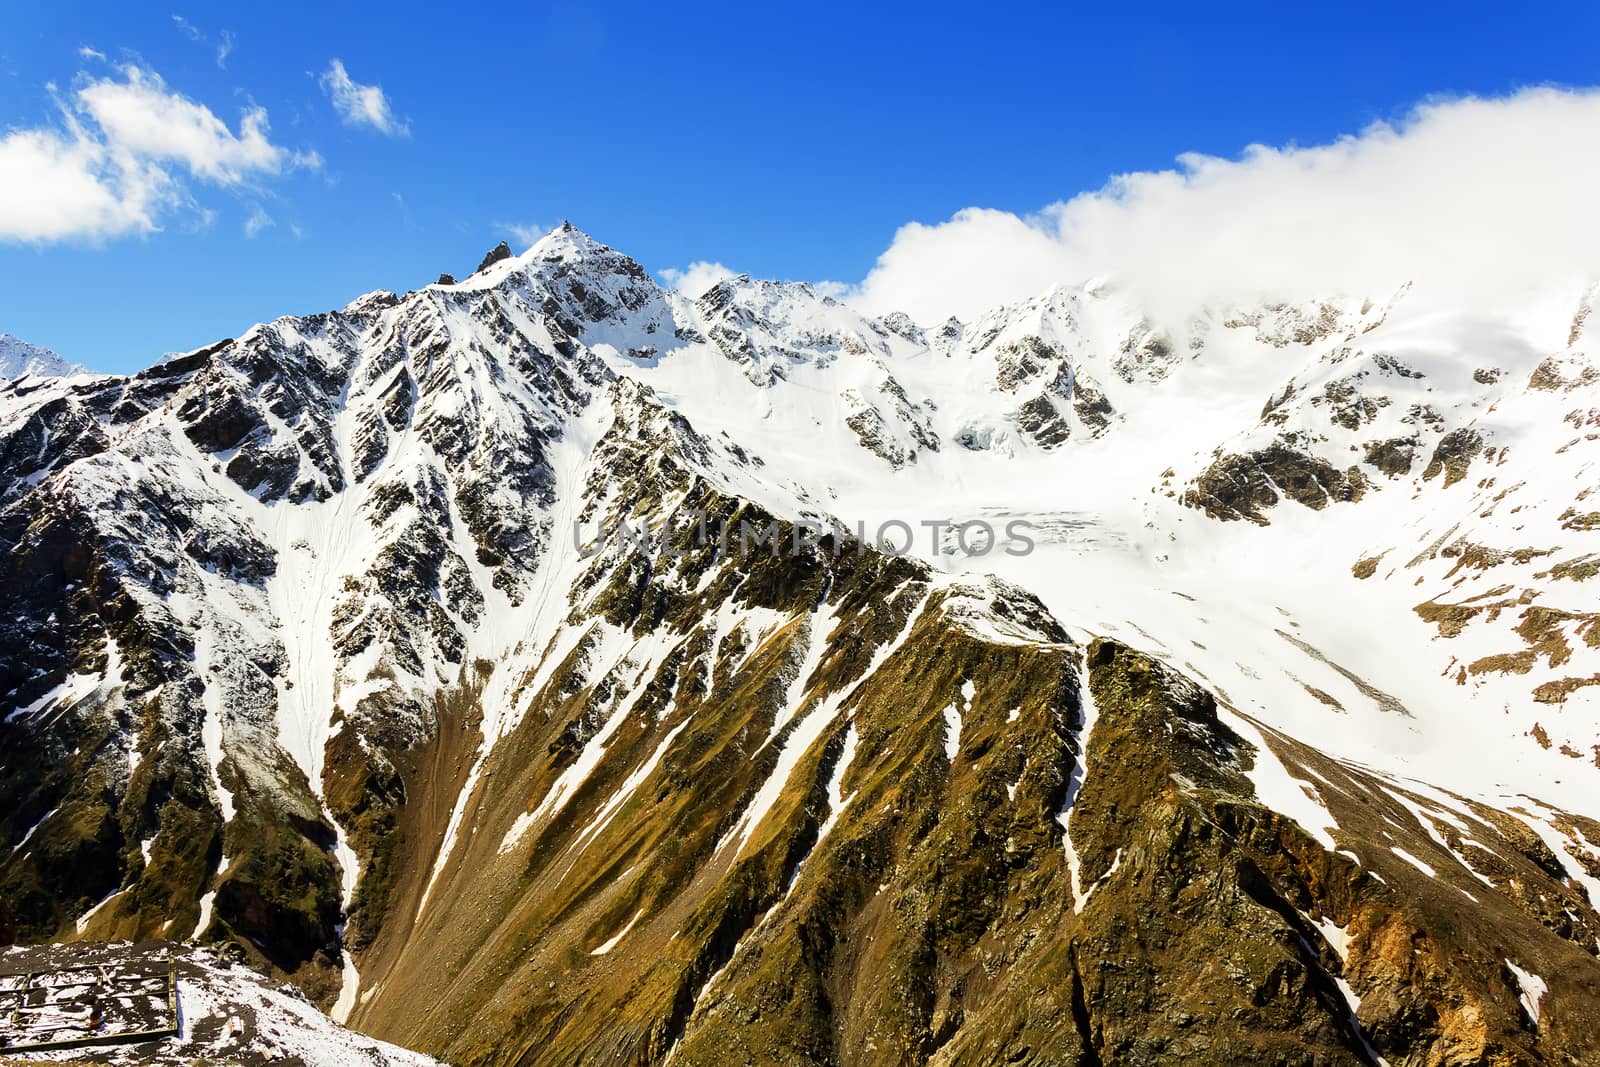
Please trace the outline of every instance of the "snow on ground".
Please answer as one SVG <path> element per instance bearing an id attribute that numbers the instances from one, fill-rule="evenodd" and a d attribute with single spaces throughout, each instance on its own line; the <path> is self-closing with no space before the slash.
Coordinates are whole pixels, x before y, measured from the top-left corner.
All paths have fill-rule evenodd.
<path id="1" fill-rule="evenodd" d="M 782 794 L 800 761 L 837 715 L 841 697 L 830 696 L 809 713 L 802 717 L 783 741 L 778 760 L 771 774 L 765 779 L 738 822 L 716 849 L 719 853 L 731 841 L 736 843 L 731 855 L 736 859 L 741 854 L 762 821 Z"/>
<path id="2" fill-rule="evenodd" d="M 1548 986 L 1544 979 L 1523 969 L 1507 958 L 1506 964 L 1514 974 L 1519 987 L 1519 1000 L 1536 1028 L 1539 1024 L 1541 1016 L 1541 999 L 1548 990 Z"/>
<path id="3" fill-rule="evenodd" d="M 229 962 L 203 949 L 172 944 L 150 943 L 136 946 L 125 944 L 80 944 L 0 950 L 0 966 L 9 971 L 96 964 L 109 973 L 154 968 L 164 971 L 169 959 L 176 973 L 179 1014 L 179 1034 L 155 1041 L 101 1046 L 91 1050 L 71 1050 L 28 1054 L 26 1062 L 79 1062 L 85 1058 L 112 1065 L 175 1065 L 202 1062 L 226 1062 L 257 1067 L 293 1061 L 320 1067 L 430 1067 L 437 1060 L 348 1030 L 333 1022 L 292 986 L 277 984 L 237 963 Z"/>
<path id="4" fill-rule="evenodd" d="M 947 762 L 953 766 L 959 752 L 964 713 L 958 709 L 956 702 L 952 701 L 942 711 L 945 727 L 943 744 Z"/>
<path id="5" fill-rule="evenodd" d="M 1358 1011 L 1362 1000 L 1343 974 L 1330 975 L 1340 993 L 1346 1007 L 1348 1023 L 1371 1060 L 1380 1067 L 1388 1067 L 1388 1061 L 1376 1052 L 1358 1018 Z M 1338 958 L 1342 967 L 1348 960 L 1350 941 L 1348 931 L 1326 918 L 1316 919 L 1305 916 L 1308 922 L 1315 926 Z"/>
<path id="6" fill-rule="evenodd" d="M 1087 653 L 1080 669 L 1080 698 L 1082 709 L 1082 723 L 1075 739 L 1077 751 L 1069 777 L 1062 806 L 1055 818 L 1062 831 L 1062 840 L 1069 870 L 1069 881 L 1075 912 L 1080 912 L 1088 897 L 1081 880 L 1081 860 L 1071 840 L 1071 824 L 1076 800 L 1088 773 L 1087 753 L 1094 727 L 1098 719 L 1098 710 L 1088 683 Z"/>
<path id="7" fill-rule="evenodd" d="M 644 913 L 644 909 L 641 908 L 614 935 L 591 951 L 590 955 L 595 956 L 605 955 L 615 948 L 630 931 Z"/>
<path id="8" fill-rule="evenodd" d="M 80 935 L 84 934 L 95 916 L 116 898 L 122 894 L 123 890 L 114 890 L 76 919 L 75 926 L 76 932 Z"/>
<path id="9" fill-rule="evenodd" d="M 804 653 L 794 671 L 794 676 L 787 690 L 786 697 L 768 732 L 767 743 L 776 737 L 805 705 L 805 699 L 813 674 L 820 665 L 828 647 L 829 638 L 838 620 L 831 606 L 825 603 L 801 622 L 804 640 L 797 643 Z"/>
<path id="10" fill-rule="evenodd" d="M 1338 830 L 1338 824 L 1323 800 L 1317 785 L 1294 776 L 1271 748 L 1259 729 L 1241 716 L 1223 713 L 1228 725 L 1252 743 L 1256 750 L 1255 764 L 1248 773 L 1259 799 L 1274 810 L 1291 818 L 1330 852 L 1338 851 L 1331 831 Z"/>
<path id="11" fill-rule="evenodd" d="M 843 794 L 843 781 L 854 759 L 859 739 L 857 728 L 852 720 L 846 730 L 842 751 L 836 760 L 827 785 L 828 812 L 818 832 L 818 844 L 826 836 L 854 795 Z"/>
<path id="12" fill-rule="evenodd" d="M 1581 862 L 1572 862 L 1575 843 L 1542 817 L 1529 809 L 1551 810 L 1546 806 L 1525 795 L 1501 797 L 1499 806 L 1533 830 L 1557 858 L 1567 876 L 1574 879 L 1584 886 L 1592 904 L 1600 904 L 1600 879 L 1590 873 Z"/>
<path id="13" fill-rule="evenodd" d="M 602 806 L 588 825 L 576 835 L 569 849 L 578 849 L 605 829 L 621 808 L 658 767 L 672 743 L 689 724 L 689 720 L 685 718 L 667 732 L 651 755 L 632 772 Z"/>
<path id="14" fill-rule="evenodd" d="M 331 426 L 335 455 L 350 471 L 358 427 L 399 372 L 372 355 L 400 320 L 443 341 L 450 386 L 427 400 L 436 415 L 474 414 L 485 434 L 522 432 L 520 414 L 549 400 L 493 362 L 498 330 L 459 299 L 486 300 L 530 338 L 548 334 L 537 309 L 571 272 L 620 310 L 603 321 L 580 323 L 580 341 L 611 375 L 636 380 L 706 439 L 731 441 L 761 462 L 712 464 L 712 478 L 779 515 L 814 517 L 873 534 L 891 520 L 911 527 L 910 551 L 940 572 L 940 587 L 983 607 L 988 573 L 1032 591 L 1074 635 L 1114 635 L 1197 679 L 1220 698 L 1228 722 L 1260 750 L 1252 778 L 1261 796 L 1331 848 L 1337 828 L 1320 799 L 1322 785 L 1289 772 L 1245 716 L 1345 760 L 1497 805 L 1524 794 L 1597 816 L 1593 771 L 1524 737 L 1537 713 L 1526 678 L 1489 672 L 1457 685 L 1459 665 L 1506 651 L 1507 627 L 1475 622 L 1449 641 L 1415 614 L 1419 602 L 1488 593 L 1500 571 L 1452 577 L 1452 557 L 1429 554 L 1461 530 L 1506 549 L 1539 538 L 1596 474 L 1565 415 L 1589 394 L 1525 393 L 1536 362 L 1567 345 L 1573 294 L 1555 293 L 1488 330 L 1475 310 L 1447 315 L 1396 300 L 1330 303 L 1339 328 L 1306 344 L 1295 338 L 1307 310 L 1270 308 L 1254 317 L 1203 309 L 1164 352 L 1134 346 L 1151 328 L 1114 286 L 1063 286 L 949 329 L 870 319 L 806 286 L 736 280 L 698 304 L 603 267 L 607 250 L 569 229 L 454 286 L 429 286 L 374 318 Z M 278 684 L 277 738 L 318 794 L 333 713 L 384 687 L 378 642 L 341 659 L 329 636 L 339 591 L 396 533 L 365 518 L 374 483 L 357 479 L 324 502 L 268 503 L 237 486 L 207 459 L 182 475 L 182 487 L 225 502 L 276 554 L 257 619 L 212 575 L 170 607 L 195 623 L 197 671 L 206 678 L 221 659 L 219 620 L 262 642 L 281 641 L 288 665 Z M 485 602 L 463 658 L 497 664 L 482 695 L 484 741 L 454 803 L 419 911 L 470 825 L 469 807 L 491 749 L 533 710 L 533 697 L 580 640 L 598 639 L 597 664 L 629 658 L 644 677 L 669 650 L 568 623 L 568 594 L 586 564 L 571 531 L 585 506 L 594 455 L 631 383 L 599 385 L 578 417 L 561 412 L 544 454 L 554 478 L 546 542 L 520 604 L 494 586 L 452 501 L 450 542 Z M 1355 464 L 1361 437 L 1314 412 L 1310 401 L 1356 369 L 1387 391 L 1378 418 L 1398 433 L 1417 404 L 1481 427 L 1509 451 L 1452 487 L 1375 475 L 1365 500 L 1314 511 L 1284 500 L 1264 527 L 1211 519 L 1171 498 L 1219 447 L 1254 448 L 1276 432 L 1261 422 L 1263 402 L 1299 382 L 1290 415 L 1316 421 L 1327 454 Z M 777 766 L 732 834 L 743 848 L 807 752 L 829 732 L 849 691 L 812 702 L 808 688 L 838 621 L 824 604 L 794 646 L 794 674 L 767 741 L 783 745 Z M 632 706 L 623 702 L 500 844 L 505 853 L 565 806 L 598 764 Z M 206 684 L 202 741 L 225 820 L 235 804 L 217 771 L 235 743 L 221 686 Z M 1015 412 L 1049 384 L 1073 428 L 1068 440 L 1048 449 L 1025 433 Z M 723 603 L 714 619 L 715 643 L 742 627 L 749 657 L 794 619 Z M 411 420 L 390 439 L 384 471 L 409 476 L 442 462 Z M 1085 691 L 1086 722 L 1060 823 L 1078 905 L 1084 901 L 1069 825 L 1095 709 Z M 1562 730 L 1600 735 L 1600 687 L 1575 691 L 1559 711 Z M 113 679 L 76 675 L 7 720 L 87 700 Z M 992 551 L 974 555 L 923 525 L 982 520 L 997 530 Z M 1471 813 L 1419 788 L 1438 808 L 1400 799 L 1439 843 L 1434 816 L 1470 837 Z M 1071 362 L 1054 385 L 1016 363 L 1032 337 Z M 988 640 L 1035 644 L 1040 638 L 973 610 L 960 620 Z M 946 757 L 956 760 L 972 680 L 943 712 Z M 1090 388 L 1104 392 L 1111 410 L 1103 434 L 1067 409 Z M 392 682 L 425 695 L 454 680 L 443 662 Z M 602 803 L 587 832 L 598 833 L 630 795 L 628 785 Z M 293 336 L 330 364 L 350 365 L 324 336 Z M 1549 604 L 1582 607 L 1579 583 L 1549 583 Z M 175 416 L 164 412 L 154 427 L 195 457 Z M 343 839 L 337 849 L 347 902 L 358 870 Z M 1574 847 L 1540 816 L 1529 823 L 1562 854 Z M 1383 554 L 1373 578 L 1354 579 L 1353 562 Z M 724 352 L 713 327 L 727 327 L 749 344 Z M 1493 388 L 1468 379 L 1491 362 L 1504 378 Z M 877 442 L 845 420 L 872 415 Z M 1384 377 L 1378 355 L 1415 373 Z M 294 433 L 268 412 L 275 442 Z M 1582 533 L 1560 535 L 1563 552 L 1582 545 Z M 348 967 L 344 1003 L 359 988 Z M 0 418 L 23 402 L 5 396 Z M 906 635 L 875 657 L 875 670 Z"/>
<path id="15" fill-rule="evenodd" d="M 222 783 L 219 771 L 224 755 L 223 705 L 221 688 L 213 676 L 212 650 L 217 636 L 213 626 L 204 624 L 196 629 L 195 648 L 195 667 L 205 686 L 202 698 L 205 716 L 202 726 L 202 739 L 209 769 L 212 787 L 215 791 L 224 824 L 231 822 L 235 817 L 236 811 L 233 795 Z"/>
<path id="16" fill-rule="evenodd" d="M 199 940 L 211 923 L 215 901 L 216 891 L 212 889 L 201 896 L 200 903 L 199 918 L 190 940 Z"/>
<path id="17" fill-rule="evenodd" d="M 737 859 L 764 818 L 788 784 L 793 772 L 805 755 L 837 717 L 843 704 L 905 643 L 932 594 L 932 589 L 909 615 L 901 632 L 876 651 L 870 664 L 853 683 L 827 696 L 790 728 L 782 743 L 777 764 L 750 802 L 739 820 L 718 845 L 716 851 L 720 854 L 729 843 L 738 839 L 731 858 Z"/>
<path id="18" fill-rule="evenodd" d="M 1506 733 L 1504 706 L 1531 707 L 1523 680 L 1484 676 L 1464 690 L 1443 674 L 1456 660 L 1507 649 L 1498 630 L 1445 641 L 1411 609 L 1438 591 L 1442 566 L 1419 592 L 1408 574 L 1359 582 L 1349 568 L 1368 548 L 1391 550 L 1385 561 L 1409 559 L 1457 522 L 1475 521 L 1483 502 L 1472 484 L 1377 482 L 1362 502 L 1314 512 L 1287 500 L 1271 511 L 1271 526 L 1217 522 L 1154 491 L 1169 466 L 1193 474 L 1215 448 L 1258 422 L 1262 405 L 1304 362 L 1325 378 L 1345 371 L 1315 359 L 1340 341 L 1278 347 L 1212 318 L 1199 334 L 1200 354 L 1175 366 L 1164 380 L 1120 382 L 1105 364 L 1138 316 L 1115 296 L 1060 289 L 967 329 L 949 354 L 830 316 L 834 331 L 857 330 L 870 351 L 799 361 L 776 383 L 758 385 L 712 345 L 684 345 L 643 366 L 617 368 L 644 380 L 703 431 L 723 431 L 766 461 L 766 477 L 799 498 L 818 501 L 846 525 L 982 518 L 1031 521 L 1038 548 L 1024 557 L 998 551 L 975 559 L 931 545 L 919 526 L 912 550 L 942 569 L 997 572 L 1039 595 L 1061 620 L 1075 630 L 1118 635 L 1204 681 L 1237 708 L 1332 754 L 1482 798 L 1525 787 L 1575 810 L 1593 810 L 1594 789 L 1582 768 L 1531 745 L 1485 745 Z M 1428 376 L 1387 386 L 1415 389 L 1440 410 L 1469 411 L 1455 383 L 1479 364 L 1499 363 L 1507 382 L 1522 382 L 1542 353 L 1565 343 L 1565 294 L 1496 334 L 1508 343 L 1483 352 L 1469 316 L 1448 317 L 1400 302 L 1349 315 L 1365 331 L 1352 344 L 1391 353 Z M 1021 438 L 1008 415 L 1021 397 L 996 390 L 994 353 L 1004 342 L 1030 333 L 1077 352 L 1116 404 L 1115 421 L 1102 437 L 1043 452 Z M 988 426 L 993 447 L 976 452 L 949 445 L 891 473 L 842 426 L 840 393 L 877 375 L 882 363 L 912 397 L 938 398 L 934 427 L 948 443 L 965 427 Z M 1554 432 L 1532 416 L 1499 427 L 1501 438 L 1538 463 Z M 1588 690 L 1568 698 L 1566 721 L 1600 723 L 1600 705 Z M 1566 506 L 1575 490 L 1550 479 L 1524 492 Z M 794 291 L 777 335 L 801 318 L 792 308 L 808 298 Z M 1339 709 L 1309 695 L 1309 686 L 1335 699 Z"/>
<path id="19" fill-rule="evenodd" d="M 1437 871 L 1430 865 L 1398 846 L 1390 846 L 1394 855 L 1408 863 L 1430 878 L 1437 878 Z"/>

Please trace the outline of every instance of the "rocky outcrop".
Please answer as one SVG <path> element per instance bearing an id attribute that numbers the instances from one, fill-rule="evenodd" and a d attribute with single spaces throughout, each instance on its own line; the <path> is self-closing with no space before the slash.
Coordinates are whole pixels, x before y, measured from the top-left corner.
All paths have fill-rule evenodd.
<path id="1" fill-rule="evenodd" d="M 1211 517 L 1226 520 L 1244 519 L 1259 525 L 1268 525 L 1267 512 L 1284 497 L 1317 511 L 1334 502 L 1357 502 L 1367 490 L 1367 482 L 1357 466 L 1340 471 L 1325 460 L 1297 447 L 1294 438 L 1281 438 L 1265 448 L 1246 454 L 1219 454 L 1182 495 L 1184 505 L 1202 510 Z"/>
<path id="2" fill-rule="evenodd" d="M 1459 429 L 1446 434 L 1439 441 L 1422 475 L 1424 481 L 1431 480 L 1443 471 L 1446 488 L 1465 478 L 1471 463 L 1483 453 L 1485 445 L 1481 433 L 1472 429 Z"/>
<path id="3" fill-rule="evenodd" d="M 1365 447 L 1364 461 L 1390 478 L 1403 477 L 1409 473 L 1414 463 L 1418 442 L 1415 437 L 1369 442 Z"/>
<path id="4" fill-rule="evenodd" d="M 502 241 L 486 254 L 473 273 L 476 274 L 499 262 L 512 258 L 512 253 L 508 244 Z"/>
<path id="5" fill-rule="evenodd" d="M 1018 427 L 1043 449 L 1049 450 L 1065 442 L 1070 436 L 1071 428 L 1049 397 L 1042 394 L 1024 403 L 1017 411 Z"/>

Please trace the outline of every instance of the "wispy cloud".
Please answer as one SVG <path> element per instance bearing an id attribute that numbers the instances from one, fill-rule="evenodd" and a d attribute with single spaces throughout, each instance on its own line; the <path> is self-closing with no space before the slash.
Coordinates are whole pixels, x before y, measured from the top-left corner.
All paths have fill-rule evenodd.
<path id="1" fill-rule="evenodd" d="M 1592 271 L 1600 241 L 1600 214 L 1593 210 L 1593 176 L 1600 171 L 1600 91 L 1539 88 L 1504 97 L 1430 100 L 1403 117 L 1320 146 L 1250 147 L 1234 160 L 1188 153 L 1175 169 L 1118 176 L 1103 188 L 1047 207 L 1032 216 L 972 207 L 941 223 L 905 225 L 851 298 L 869 312 L 904 310 L 923 321 L 952 313 L 973 316 L 994 305 L 1035 295 L 1053 284 L 1106 276 L 1130 288 L 1144 305 L 1169 320 L 1203 305 L 1271 298 L 1293 300 L 1336 294 L 1384 296 L 1408 280 L 1456 301 L 1490 299 Z"/>
<path id="2" fill-rule="evenodd" d="M 537 223 L 517 223 L 504 222 L 496 224 L 495 228 L 510 238 L 518 250 L 524 250 L 534 244 L 550 231 L 551 227 Z"/>
<path id="3" fill-rule="evenodd" d="M 683 268 L 667 268 L 658 272 L 660 278 L 670 287 L 691 298 L 697 298 L 719 282 L 736 275 L 734 271 L 719 262 L 696 261 Z"/>
<path id="4" fill-rule="evenodd" d="M 243 229 L 247 238 L 253 238 L 266 229 L 275 225 L 275 220 L 262 208 L 258 205 L 254 209 L 243 225 Z"/>
<path id="5" fill-rule="evenodd" d="M 234 190 L 300 168 L 316 169 L 322 161 L 314 152 L 297 152 L 272 142 L 266 110 L 254 106 L 243 111 L 236 132 L 204 105 L 168 88 L 157 74 L 129 64 L 109 77 L 82 80 L 68 97 L 51 85 L 60 116 L 57 124 L 11 130 L 0 137 L 0 239 L 40 243 L 70 239 L 98 240 L 159 230 L 165 217 L 186 208 L 201 218 L 207 213 L 194 202 L 187 178 Z"/>
<path id="6" fill-rule="evenodd" d="M 106 57 L 104 53 L 88 45 L 83 45 L 78 50 L 78 55 L 82 58 L 88 60 L 105 61 Z"/>
<path id="7" fill-rule="evenodd" d="M 392 191 L 391 197 L 401 217 L 403 225 L 409 229 L 417 229 L 417 223 L 404 196 L 399 191 Z"/>
<path id="8" fill-rule="evenodd" d="M 346 125 L 370 127 L 388 136 L 402 137 L 409 136 L 409 122 L 397 116 L 381 86 L 357 83 L 350 77 L 342 61 L 335 57 L 320 80 L 336 111 Z"/>
<path id="9" fill-rule="evenodd" d="M 200 42 L 205 39 L 204 33 L 195 25 L 179 14 L 172 14 L 171 19 L 178 30 L 191 41 Z"/>
<path id="10" fill-rule="evenodd" d="M 233 50 L 236 38 L 232 30 L 223 29 L 218 32 L 214 55 L 217 68 L 226 69 L 226 63 Z M 171 17 L 177 29 L 190 41 L 199 44 L 207 44 L 210 39 L 208 34 L 198 26 L 180 15 L 174 13 Z"/>

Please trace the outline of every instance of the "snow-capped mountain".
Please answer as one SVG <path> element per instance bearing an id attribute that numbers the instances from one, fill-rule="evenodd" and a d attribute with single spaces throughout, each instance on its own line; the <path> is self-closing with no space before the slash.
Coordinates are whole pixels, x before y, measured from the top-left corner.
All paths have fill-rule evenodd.
<path id="1" fill-rule="evenodd" d="M 10 334 L 0 333 L 0 379 L 16 379 L 26 375 L 36 378 L 51 376 L 66 376 L 85 372 L 83 368 L 64 359 L 52 350 L 31 344 Z"/>
<path id="2" fill-rule="evenodd" d="M 1510 318 L 1437 311 L 1404 292 L 1150 318 L 1114 285 L 1065 286 L 967 323 L 867 317 L 805 285 L 729 278 L 692 301 L 659 285 L 631 259 L 564 225 L 520 256 L 491 255 L 474 275 L 401 294 L 373 292 L 332 313 L 280 319 L 126 377 L 31 378 L 0 388 L 0 714 L 0 898 L 21 938 L 229 938 L 363 1031 L 459 1063 L 1540 1063 L 1600 1058 L 1600 605 L 1591 586 L 1600 570 L 1600 357 L 1591 355 L 1593 290 L 1554 293 Z"/>

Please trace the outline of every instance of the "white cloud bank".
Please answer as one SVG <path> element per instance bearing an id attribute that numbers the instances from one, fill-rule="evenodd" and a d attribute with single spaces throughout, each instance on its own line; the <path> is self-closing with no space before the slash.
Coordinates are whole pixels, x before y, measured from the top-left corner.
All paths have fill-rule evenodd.
<path id="1" fill-rule="evenodd" d="M 659 276 L 668 286 L 690 298 L 698 298 L 714 285 L 736 275 L 734 271 L 719 262 L 696 261 L 683 268 L 667 268 L 659 271 Z"/>
<path id="2" fill-rule="evenodd" d="M 342 61 L 335 57 L 320 80 L 331 100 L 334 108 L 346 125 L 370 127 L 388 136 L 404 137 L 409 135 L 409 123 L 397 116 L 381 86 L 360 84 L 351 79 Z"/>
<path id="3" fill-rule="evenodd" d="M 1174 170 L 1128 174 L 1030 217 L 971 207 L 943 223 L 904 225 L 865 280 L 849 294 L 855 304 L 876 314 L 902 309 L 923 322 L 954 314 L 968 318 L 998 304 L 1030 297 L 1054 284 L 1106 277 L 1118 280 L 1158 316 L 1187 314 L 1203 303 L 1345 294 L 1386 296 L 1409 279 L 1453 300 L 1495 299 L 1579 276 L 1600 278 L 1600 91 L 1539 88 L 1496 99 L 1470 98 L 1427 102 L 1394 123 L 1380 123 L 1330 144 L 1311 147 L 1250 147 L 1237 159 L 1185 154 Z"/>
<path id="4" fill-rule="evenodd" d="M 266 110 L 254 107 L 244 110 L 237 134 L 205 106 L 170 90 L 158 75 L 129 64 L 112 77 L 82 80 L 68 99 L 59 99 L 60 121 L 57 125 L 11 130 L 0 137 L 0 240 L 41 243 L 72 239 L 98 240 L 158 230 L 165 216 L 193 202 L 184 179 L 191 176 L 222 187 L 238 187 L 300 167 L 316 168 L 321 160 L 313 153 L 296 153 L 271 142 Z"/>

